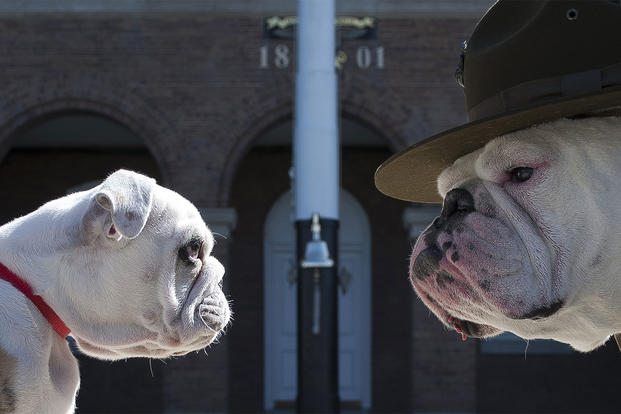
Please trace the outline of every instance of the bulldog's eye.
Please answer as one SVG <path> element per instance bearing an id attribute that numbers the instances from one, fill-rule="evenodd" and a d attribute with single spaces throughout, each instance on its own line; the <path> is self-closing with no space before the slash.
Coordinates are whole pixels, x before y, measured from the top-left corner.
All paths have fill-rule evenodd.
<path id="1" fill-rule="evenodd" d="M 194 240 L 189 243 L 187 247 L 188 251 L 188 256 L 194 259 L 197 259 L 199 255 L 200 249 L 202 245 L 200 241 L 199 241 Z"/>
<path id="2" fill-rule="evenodd" d="M 193 239 L 179 249 L 179 257 L 185 261 L 190 262 L 199 258 L 202 245 L 202 241 L 198 239 Z"/>
<path id="3" fill-rule="evenodd" d="M 524 182 L 528 180 L 532 177 L 533 173 L 533 168 L 529 167 L 515 167 L 507 173 L 511 176 L 511 180 L 514 182 Z"/>

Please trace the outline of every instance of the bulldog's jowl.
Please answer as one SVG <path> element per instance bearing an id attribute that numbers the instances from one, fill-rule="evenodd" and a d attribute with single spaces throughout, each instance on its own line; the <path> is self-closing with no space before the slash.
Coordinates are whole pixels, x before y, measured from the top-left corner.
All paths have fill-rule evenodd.
<path id="1" fill-rule="evenodd" d="M 589 351 L 605 343 L 610 336 L 621 331 L 621 293 L 618 276 L 621 226 L 618 219 L 618 207 L 621 203 L 618 180 L 621 149 L 617 144 L 621 138 L 621 116 L 599 116 L 571 120 L 563 119 L 504 135 L 490 142 L 485 147 L 460 157 L 438 177 L 438 191 L 445 199 L 442 213 L 421 235 L 413 249 L 410 265 L 410 280 L 419 297 L 441 322 L 464 336 L 492 336 L 506 330 L 526 339 L 552 339 L 569 344 L 578 351 Z M 515 179 L 515 171 L 528 171 L 528 176 Z"/>

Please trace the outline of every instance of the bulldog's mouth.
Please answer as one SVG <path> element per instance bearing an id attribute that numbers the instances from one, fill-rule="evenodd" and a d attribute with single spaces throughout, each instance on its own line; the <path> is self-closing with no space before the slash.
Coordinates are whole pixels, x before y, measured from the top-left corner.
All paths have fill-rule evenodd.
<path id="1" fill-rule="evenodd" d="M 465 341 L 467 337 L 476 338 L 483 338 L 493 336 L 498 334 L 502 331 L 492 326 L 478 323 L 465 319 L 460 318 L 453 316 L 445 309 L 428 293 L 424 293 L 417 290 L 421 298 L 427 307 L 432 310 L 447 327 L 452 328 L 458 333 L 461 334 L 463 340 Z"/>
<path id="2" fill-rule="evenodd" d="M 492 330 L 496 332 L 495 328 L 485 325 L 478 324 L 473 322 L 449 316 L 447 322 L 452 325 L 456 332 L 462 335 L 462 340 L 466 340 L 467 337 L 477 338 L 481 338 L 492 335 Z"/>
<path id="3" fill-rule="evenodd" d="M 195 311 L 200 319 L 205 325 L 205 326 L 214 331 L 220 331 L 228 324 L 230 312 L 226 299 L 221 291 L 217 291 L 210 294 L 204 298 Z"/>
<path id="4" fill-rule="evenodd" d="M 194 324 L 203 325 L 210 331 L 217 333 L 221 330 L 228 324 L 230 317 L 230 311 L 229 306 L 221 286 L 222 274 L 224 273 L 224 269 L 220 263 L 213 257 L 207 257 L 204 261 L 203 265 L 195 278 L 191 283 L 182 311 L 186 316 L 188 324 Z"/>
<path id="5" fill-rule="evenodd" d="M 214 333 L 218 333 L 228 324 L 230 316 L 230 311 L 228 303 L 220 285 L 211 289 L 206 289 L 196 293 L 196 297 L 186 303 L 186 308 L 191 311 L 192 319 L 200 325 L 204 325 L 208 330 Z"/>
<path id="6" fill-rule="evenodd" d="M 488 324 L 503 326 L 511 320 L 530 320 L 535 321 L 548 318 L 558 312 L 563 306 L 563 300 L 549 300 L 541 286 L 541 278 L 534 276 L 534 267 L 525 247 L 513 229 L 497 218 L 489 217 L 473 211 L 454 213 L 450 218 L 436 219 L 420 237 L 414 248 L 410 266 L 410 279 L 415 290 L 423 301 L 444 324 L 461 334 L 463 339 L 470 337 L 481 338 L 495 335 L 503 331 Z"/>

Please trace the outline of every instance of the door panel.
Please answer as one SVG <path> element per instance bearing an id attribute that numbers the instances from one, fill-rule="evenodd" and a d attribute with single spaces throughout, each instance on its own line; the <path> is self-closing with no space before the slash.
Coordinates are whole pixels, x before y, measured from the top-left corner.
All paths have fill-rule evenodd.
<path id="1" fill-rule="evenodd" d="M 265 316 L 265 409 L 274 409 L 274 402 L 295 401 L 297 393 L 297 358 L 296 354 L 297 294 L 295 282 L 291 275 L 295 263 L 295 234 L 293 225 L 289 218 L 290 196 L 286 193 L 273 206 L 266 221 L 264 246 Z M 339 233 L 339 271 L 345 269 L 351 276 L 345 292 L 339 287 L 339 392 L 341 400 L 359 404 L 364 408 L 370 408 L 370 303 L 370 245 L 368 220 L 363 210 L 351 195 L 342 191 Z"/>

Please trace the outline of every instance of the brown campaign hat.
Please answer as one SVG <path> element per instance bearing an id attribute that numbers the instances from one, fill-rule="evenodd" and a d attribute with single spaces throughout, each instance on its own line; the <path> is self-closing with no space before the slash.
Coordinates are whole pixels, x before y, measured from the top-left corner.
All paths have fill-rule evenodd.
<path id="1" fill-rule="evenodd" d="M 621 106 L 621 7 L 618 2 L 605 0 L 565 1 L 530 1 L 500 0 L 492 6 L 478 23 L 464 50 L 462 64 L 458 70 L 457 76 L 464 86 L 468 123 L 428 138 L 394 155 L 378 168 L 375 175 L 375 186 L 384 194 L 402 200 L 430 203 L 437 203 L 442 201 L 437 191 L 436 182 L 438 174 L 458 158 L 483 146 L 495 137 L 544 122 L 598 112 L 602 110 Z"/>

